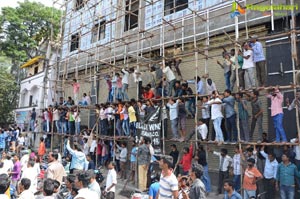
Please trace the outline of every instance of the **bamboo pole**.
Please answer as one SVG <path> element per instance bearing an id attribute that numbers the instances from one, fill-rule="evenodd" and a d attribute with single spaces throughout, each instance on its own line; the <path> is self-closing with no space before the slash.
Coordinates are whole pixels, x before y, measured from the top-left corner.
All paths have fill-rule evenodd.
<path id="1" fill-rule="evenodd" d="M 198 140 L 198 132 L 197 128 L 198 110 L 198 101 L 196 96 L 195 98 L 195 115 L 194 119 L 195 127 L 194 126 L 195 133 L 195 137 L 196 141 Z M 194 57 L 195 59 L 195 71 L 195 88 L 197 95 L 197 84 L 198 68 L 198 51 L 195 51 Z M 193 45 L 194 49 L 197 49 L 196 29 L 196 13 L 194 10 L 193 14 L 194 12 L 193 23 L 194 21 L 193 26 L 194 39 L 194 43 Z M 196 0 L 194 0 L 194 5 L 196 8 Z M 196 148 L 198 148 L 198 143 L 197 141 L 196 144 Z"/>
<path id="2" fill-rule="evenodd" d="M 291 13 L 291 52 L 292 58 L 293 76 L 293 82 L 295 86 L 297 84 L 296 73 L 296 64 L 298 64 L 297 45 L 297 36 L 295 33 L 295 29 L 296 23 L 294 10 L 292 8 Z M 297 127 L 298 139 L 300 139 L 300 131 L 299 112 L 299 107 L 298 103 L 294 103 L 296 104 L 296 121 Z M 298 89 L 294 88 L 294 96 L 296 97 L 297 90 Z M 291 0 L 291 5 L 293 8 L 294 4 L 294 0 Z"/>

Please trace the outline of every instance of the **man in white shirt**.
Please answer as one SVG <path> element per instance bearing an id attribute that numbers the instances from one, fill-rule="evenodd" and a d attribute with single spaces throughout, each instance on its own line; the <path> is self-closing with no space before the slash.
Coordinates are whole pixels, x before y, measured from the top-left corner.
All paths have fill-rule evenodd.
<path id="1" fill-rule="evenodd" d="M 245 42 L 244 47 L 244 51 L 242 56 L 243 58 L 243 64 L 242 69 L 245 70 L 245 81 L 248 88 L 255 87 L 256 83 L 255 75 L 255 66 L 253 60 L 253 52 L 254 51 L 250 50 L 250 47 L 247 42 L 246 44 Z M 240 54 L 241 56 L 241 53 Z"/>
<path id="2" fill-rule="evenodd" d="M 197 125 L 197 131 L 198 135 L 197 135 L 198 137 L 197 138 L 202 140 L 203 141 L 207 139 L 208 130 L 207 126 L 204 121 L 205 120 L 200 118 Z M 189 135 L 187 140 L 189 141 L 195 133 L 195 129 L 193 129 L 193 130 L 190 135 Z"/>
<path id="3" fill-rule="evenodd" d="M 31 187 L 31 183 L 30 179 L 26 178 L 24 178 L 20 181 L 19 186 L 19 190 L 20 192 L 19 199 L 35 199 L 33 192 L 30 189 L 29 191 L 29 187 Z"/>
<path id="4" fill-rule="evenodd" d="M 162 70 L 165 75 L 167 80 L 169 84 L 168 95 L 171 96 L 172 96 L 172 91 L 174 88 L 176 80 L 176 76 L 175 76 L 173 71 L 172 70 L 169 66 L 163 67 L 165 66 L 162 66 Z"/>
<path id="5" fill-rule="evenodd" d="M 230 169 L 232 162 L 232 158 L 226 154 L 228 153 L 227 149 L 223 148 L 222 147 L 221 152 L 217 152 L 213 151 L 213 153 L 215 155 L 219 157 L 219 169 L 218 190 L 217 194 L 219 194 L 223 193 L 223 181 L 229 177 L 229 167 Z M 208 151 L 210 151 L 212 152 L 211 150 Z"/>
<path id="6" fill-rule="evenodd" d="M 266 192 L 267 192 L 265 196 L 266 199 L 271 199 L 275 198 L 275 186 L 277 171 L 278 167 L 278 163 L 275 157 L 275 154 L 273 153 L 265 153 L 264 148 L 264 146 L 262 146 L 260 152 L 261 155 L 266 159 L 265 164 L 263 175 L 264 177 L 264 187 Z"/>
<path id="7" fill-rule="evenodd" d="M 160 184 L 159 191 L 157 194 L 159 199 L 177 198 L 178 196 L 178 181 L 176 177 L 173 172 L 172 173 L 174 167 L 173 162 L 173 158 L 170 156 L 165 155 L 161 155 L 159 156 L 155 156 L 155 157 L 159 162 L 159 166 L 161 170 L 162 168 L 162 173 L 160 179 L 159 186 Z"/>
<path id="8" fill-rule="evenodd" d="M 24 168 L 23 172 L 22 173 L 21 179 L 29 179 L 30 181 L 30 185 L 31 183 L 29 190 L 33 193 L 35 193 L 37 190 L 38 177 L 39 175 L 38 171 L 34 166 L 35 162 L 33 161 L 29 161 L 27 165 L 27 168 Z"/>
<path id="9" fill-rule="evenodd" d="M 90 176 L 90 185 L 89 183 L 88 188 L 92 191 L 96 192 L 98 195 L 98 199 L 102 198 L 101 197 L 101 190 L 99 185 L 97 181 L 96 180 L 96 175 L 94 171 L 95 170 L 88 170 L 88 172 Z"/>
<path id="10" fill-rule="evenodd" d="M 7 172 L 12 170 L 14 166 L 14 164 L 12 160 L 10 155 L 8 154 L 5 153 L 7 152 L 3 152 L 2 155 L 2 159 L 4 164 L 3 167 L 6 172 L 7 170 Z"/>
<path id="11" fill-rule="evenodd" d="M 126 100 L 129 101 L 129 98 L 127 94 L 127 90 L 129 85 L 129 73 L 124 67 L 121 71 L 123 75 L 122 82 L 122 91 L 121 89 L 122 96 L 122 100 Z"/>
<path id="12" fill-rule="evenodd" d="M 169 116 L 171 123 L 171 127 L 173 136 L 172 140 L 176 140 L 179 139 L 178 126 L 178 101 L 174 102 L 176 101 L 172 98 L 170 98 L 168 103 L 167 106 L 169 109 Z"/>
<path id="13" fill-rule="evenodd" d="M 104 192 L 106 195 L 106 199 L 114 199 L 115 197 L 115 187 L 117 183 L 117 174 L 115 170 L 115 164 L 114 162 L 110 162 L 108 166 L 109 171 L 108 172 L 106 181 L 106 185 L 105 192 Z"/>
<path id="14" fill-rule="evenodd" d="M 239 146 L 236 146 L 235 149 L 235 153 L 233 157 L 233 163 L 232 165 L 233 169 L 233 173 L 234 177 L 233 178 L 234 186 L 234 190 L 238 192 L 240 192 L 241 184 L 241 158 Z"/>
<path id="15" fill-rule="evenodd" d="M 220 99 L 217 91 L 213 91 L 212 94 L 212 99 L 206 103 L 210 105 L 211 105 L 211 118 L 213 121 L 214 129 L 216 133 L 216 139 L 215 141 L 219 142 L 223 142 L 224 140 L 222 129 L 221 130 L 221 125 L 223 117 L 222 110 L 222 103 L 221 99 Z M 223 186 L 222 184 L 221 186 Z"/>
<path id="16" fill-rule="evenodd" d="M 93 191 L 88 188 L 88 186 L 90 183 L 90 176 L 88 172 L 87 171 L 83 171 L 77 174 L 77 179 L 75 180 L 75 184 L 79 189 L 78 193 L 74 199 L 81 198 L 98 198 L 98 196 L 97 192 Z"/>

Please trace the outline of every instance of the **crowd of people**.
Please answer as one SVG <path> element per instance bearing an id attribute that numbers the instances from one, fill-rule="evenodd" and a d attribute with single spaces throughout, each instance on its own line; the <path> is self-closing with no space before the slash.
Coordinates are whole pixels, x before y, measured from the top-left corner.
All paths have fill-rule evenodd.
<path id="1" fill-rule="evenodd" d="M 222 62 L 216 61 L 224 70 L 226 90 L 220 95 L 213 80 L 208 75 L 198 76 L 191 80 L 183 80 L 180 65 L 182 61 L 180 46 L 175 46 L 172 58 L 168 59 L 165 66 L 154 65 L 150 67 L 151 78 L 150 82 L 144 82 L 140 71 L 132 68 L 123 68 L 120 73 L 116 72 L 105 77 L 108 89 L 107 103 L 94 104 L 89 94 L 83 93 L 82 100 L 79 99 L 80 84 L 75 78 L 72 83 L 74 97 L 62 98 L 38 114 L 34 108 L 30 113 L 27 133 L 22 133 L 19 128 L 3 129 L 0 135 L 0 150 L 3 151 L 0 166 L 0 195 L 11 197 L 9 190 L 14 187 L 19 198 L 66 198 L 61 194 L 62 185 L 67 186 L 67 199 L 92 198 L 99 198 L 104 194 L 108 199 L 115 198 L 117 180 L 129 180 L 137 184 L 139 189 L 143 191 L 149 189 L 149 198 L 175 198 L 192 199 L 205 198 L 212 190 L 207 157 L 208 152 L 219 158 L 217 195 L 223 193 L 226 199 L 252 198 L 266 190 L 266 198 L 274 199 L 275 189 L 280 190 L 281 199 L 293 198 L 299 187 L 300 150 L 299 146 L 289 147 L 285 145 L 284 149 L 259 146 L 261 142 L 268 142 L 266 134 L 263 129 L 263 110 L 261 98 L 259 98 L 261 88 L 266 86 L 265 59 L 261 44 L 254 35 L 237 54 L 233 48 L 229 53 L 224 49 Z M 202 146 L 191 143 L 180 152 L 175 144 L 171 145 L 170 155 L 155 154 L 151 138 L 145 136 L 138 138 L 137 122 L 144 122 L 157 108 L 161 108 L 161 125 L 165 133 L 164 138 L 168 138 L 169 123 L 172 141 L 189 142 L 195 134 L 199 141 L 226 142 L 246 142 L 257 141 L 259 147 L 248 146 L 243 150 L 237 146 L 234 151 L 234 157 L 229 157 L 227 149 L 223 148 L 219 151 L 213 151 Z M 283 127 L 283 97 L 278 86 L 269 88 L 266 97 L 271 100 L 271 114 L 274 124 L 276 138 L 272 142 L 289 142 Z M 96 122 L 99 126 L 99 131 L 95 132 L 82 128 L 80 107 L 96 105 Z M 57 150 L 47 153 L 51 140 L 51 130 L 61 134 L 64 142 L 61 155 Z M 101 191 L 95 172 L 101 166 L 108 168 L 105 190 Z M 130 83 L 129 79 L 131 74 L 138 89 L 138 99 L 129 99 L 127 92 Z M 299 102 L 300 91 L 294 100 L 285 99 L 288 110 L 294 109 Z M 197 118 L 196 127 L 188 133 L 187 120 Z M 106 139 L 107 136 L 134 138 L 123 141 Z M 240 85 L 238 93 L 232 93 L 238 77 Z M 40 139 L 38 150 L 33 150 L 36 137 Z M 258 126 L 257 140 L 253 138 L 256 125 Z M 238 140 L 237 120 L 239 120 L 240 140 Z M 201 113 L 200 120 L 196 114 L 196 107 Z M 157 172 L 152 183 L 150 174 Z M 258 85 L 256 85 L 255 70 L 257 75 Z M 190 85 L 195 84 L 195 93 Z M 168 99 L 160 100 L 167 95 Z M 66 134 L 76 136 L 70 138 Z M 297 138 L 290 142 L 298 142 Z M 23 148 L 27 149 L 23 155 Z"/>

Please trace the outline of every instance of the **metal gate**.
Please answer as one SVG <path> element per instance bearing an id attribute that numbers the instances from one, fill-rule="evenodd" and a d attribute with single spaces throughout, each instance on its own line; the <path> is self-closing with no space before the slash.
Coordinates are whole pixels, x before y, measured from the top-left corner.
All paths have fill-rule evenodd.
<path id="1" fill-rule="evenodd" d="M 281 38 L 266 41 L 266 49 L 267 69 L 268 73 L 267 80 L 267 85 L 271 85 L 275 86 L 278 85 L 282 86 L 291 84 L 293 81 L 293 75 L 291 53 L 291 45 L 289 37 L 283 37 Z M 292 138 L 296 137 L 297 132 L 296 123 L 296 117 L 295 110 L 288 111 L 285 100 L 288 98 L 290 99 L 290 103 L 294 98 L 293 90 L 284 90 L 280 92 L 284 95 L 284 102 L 283 106 L 284 114 L 283 124 L 288 140 Z M 275 132 L 271 115 L 270 104 L 270 99 L 268 102 L 268 117 L 269 121 L 268 126 L 268 136 L 270 141 L 275 140 Z M 300 46 L 298 43 L 298 52 L 300 48 Z"/>

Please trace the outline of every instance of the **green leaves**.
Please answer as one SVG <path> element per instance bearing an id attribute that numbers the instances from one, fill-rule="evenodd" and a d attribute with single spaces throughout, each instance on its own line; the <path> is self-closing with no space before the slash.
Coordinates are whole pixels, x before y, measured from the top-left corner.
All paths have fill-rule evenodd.
<path id="1" fill-rule="evenodd" d="M 58 36 L 60 25 L 61 11 L 51 7 L 47 7 L 40 3 L 25 1 L 23 2 L 19 2 L 19 6 L 15 8 L 7 7 L 2 8 L 2 12 L 0 12 L 0 123 L 7 123 L 13 121 L 12 111 L 16 108 L 19 91 L 18 85 L 16 81 L 22 79 L 22 72 L 19 67 L 23 63 L 35 56 L 43 54 L 38 50 L 42 43 L 48 42 L 51 38 L 51 25 L 53 28 L 53 40 Z"/>
<path id="2" fill-rule="evenodd" d="M 61 11 L 51 7 L 47 7 L 40 3 L 26 1 L 24 2 L 19 2 L 19 6 L 15 8 L 7 7 L 2 8 L 2 15 L 0 15 L 0 38 L 3 38 L 0 41 L 0 48 L 4 53 L 7 56 L 14 59 L 18 59 L 18 61 L 24 62 L 29 59 L 35 56 L 41 54 L 37 51 L 37 47 L 44 41 L 49 41 L 51 36 L 51 24 L 53 27 L 53 40 L 58 36 L 60 25 Z"/>
<path id="3" fill-rule="evenodd" d="M 16 83 L 14 75 L 13 75 L 9 72 L 9 68 L 2 65 L 0 68 L 0 119 L 0 124 L 8 124 L 13 122 L 14 120 L 13 112 L 12 111 L 16 108 L 19 90 L 18 86 Z M 4 60 L 3 62 L 3 57 L 0 57 L 0 62 L 2 63 L 6 61 Z"/>

